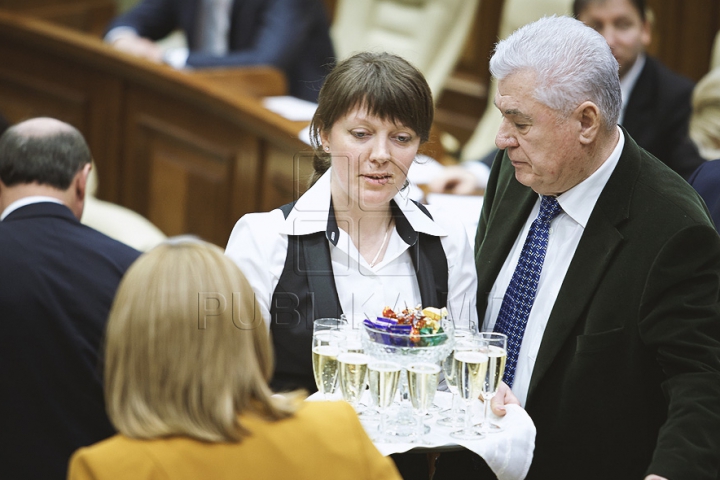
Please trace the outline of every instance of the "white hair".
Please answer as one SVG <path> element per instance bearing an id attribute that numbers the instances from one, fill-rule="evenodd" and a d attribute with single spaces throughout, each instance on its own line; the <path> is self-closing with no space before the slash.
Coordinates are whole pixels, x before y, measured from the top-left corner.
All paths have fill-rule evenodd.
<path id="1" fill-rule="evenodd" d="M 598 106 L 605 127 L 609 130 L 616 127 L 622 103 L 618 71 L 618 64 L 604 38 L 598 33 L 578 20 L 565 16 L 549 16 L 524 26 L 496 45 L 490 64 L 491 75 L 499 80 L 523 70 L 534 71 L 536 82 L 535 99 L 552 109 L 568 115 L 583 102 L 589 100 Z"/>

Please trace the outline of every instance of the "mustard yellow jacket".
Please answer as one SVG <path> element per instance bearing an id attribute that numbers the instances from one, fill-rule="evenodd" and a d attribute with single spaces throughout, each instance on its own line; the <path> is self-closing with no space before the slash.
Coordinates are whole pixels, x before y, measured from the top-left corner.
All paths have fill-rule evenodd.
<path id="1" fill-rule="evenodd" d="M 316 480 L 390 479 L 397 480 L 401 478 L 391 460 L 380 453 L 369 439 L 352 408 L 344 402 L 306 402 L 293 417 L 281 421 L 269 422 L 251 415 L 242 415 L 240 421 L 253 433 L 238 443 L 207 443 L 185 437 L 139 440 L 118 435 L 76 452 L 71 459 L 68 480 L 132 480 L 267 479 L 286 478 Z"/>

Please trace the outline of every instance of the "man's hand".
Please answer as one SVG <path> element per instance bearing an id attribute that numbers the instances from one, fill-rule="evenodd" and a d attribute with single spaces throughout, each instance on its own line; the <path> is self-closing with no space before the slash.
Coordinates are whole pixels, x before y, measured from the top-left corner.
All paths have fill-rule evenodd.
<path id="1" fill-rule="evenodd" d="M 440 193 L 449 193 L 465 195 L 473 194 L 477 189 L 477 179 L 474 174 L 462 166 L 451 165 L 444 168 L 442 172 L 433 179 L 428 185 L 431 192 Z"/>
<path id="2" fill-rule="evenodd" d="M 491 401 L 491 408 L 494 414 L 498 416 L 504 416 L 506 413 L 505 405 L 512 404 L 520 405 L 519 401 L 505 382 L 501 382 L 495 395 Z"/>
<path id="3" fill-rule="evenodd" d="M 136 56 L 141 57 L 156 63 L 162 63 L 163 57 L 163 50 L 153 42 L 145 38 L 133 35 L 123 35 L 112 42 L 112 46 L 117 49 Z"/>

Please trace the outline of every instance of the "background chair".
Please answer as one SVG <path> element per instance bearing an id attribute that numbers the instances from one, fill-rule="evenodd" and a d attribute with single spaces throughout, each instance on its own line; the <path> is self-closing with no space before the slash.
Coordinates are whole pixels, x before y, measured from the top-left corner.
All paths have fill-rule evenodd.
<path id="1" fill-rule="evenodd" d="M 480 0 L 337 0 L 331 35 L 338 59 L 343 59 L 358 51 L 366 50 L 391 52 L 403 57 L 415 65 L 426 77 L 435 99 L 439 97 L 445 82 L 455 66 L 461 54 Z"/>
<path id="2" fill-rule="evenodd" d="M 149 250 L 166 239 L 166 235 L 158 228 L 143 216 L 125 207 L 109 202 L 97 199 L 95 195 L 97 188 L 97 176 L 94 164 L 88 179 L 84 209 L 81 222 L 123 243 L 141 251 Z"/>
<path id="3" fill-rule="evenodd" d="M 505 0 L 501 17 L 498 37 L 503 39 L 522 26 L 537 20 L 547 15 L 572 15 L 572 0 Z M 461 161 L 471 161 L 481 159 L 495 148 L 495 137 L 499 128 L 502 118 L 494 105 L 494 99 L 497 89 L 496 83 L 492 78 L 488 90 L 488 102 L 484 113 L 479 122 L 473 134 L 462 149 L 460 157 Z"/>

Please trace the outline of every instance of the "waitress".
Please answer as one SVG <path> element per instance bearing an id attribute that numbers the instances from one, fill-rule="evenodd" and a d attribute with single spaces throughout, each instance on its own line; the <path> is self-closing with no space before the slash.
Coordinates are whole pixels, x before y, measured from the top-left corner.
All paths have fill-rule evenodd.
<path id="1" fill-rule="evenodd" d="M 297 201 L 269 212 L 245 214 L 235 225 L 225 252 L 244 272 L 254 290 L 263 319 L 272 333 L 277 366 L 271 386 L 280 391 L 301 388 L 315 392 L 311 358 L 312 325 L 315 318 L 347 316 L 356 328 L 366 316 L 378 316 L 386 305 L 400 311 L 404 306 L 447 307 L 455 323 L 476 324 L 476 277 L 472 249 L 462 223 L 407 198 L 407 174 L 421 144 L 428 140 L 434 112 L 432 94 L 422 74 L 405 60 L 392 54 L 362 52 L 340 62 L 328 76 L 319 94 L 318 106 L 310 127 L 315 156 L 311 187 Z"/>

